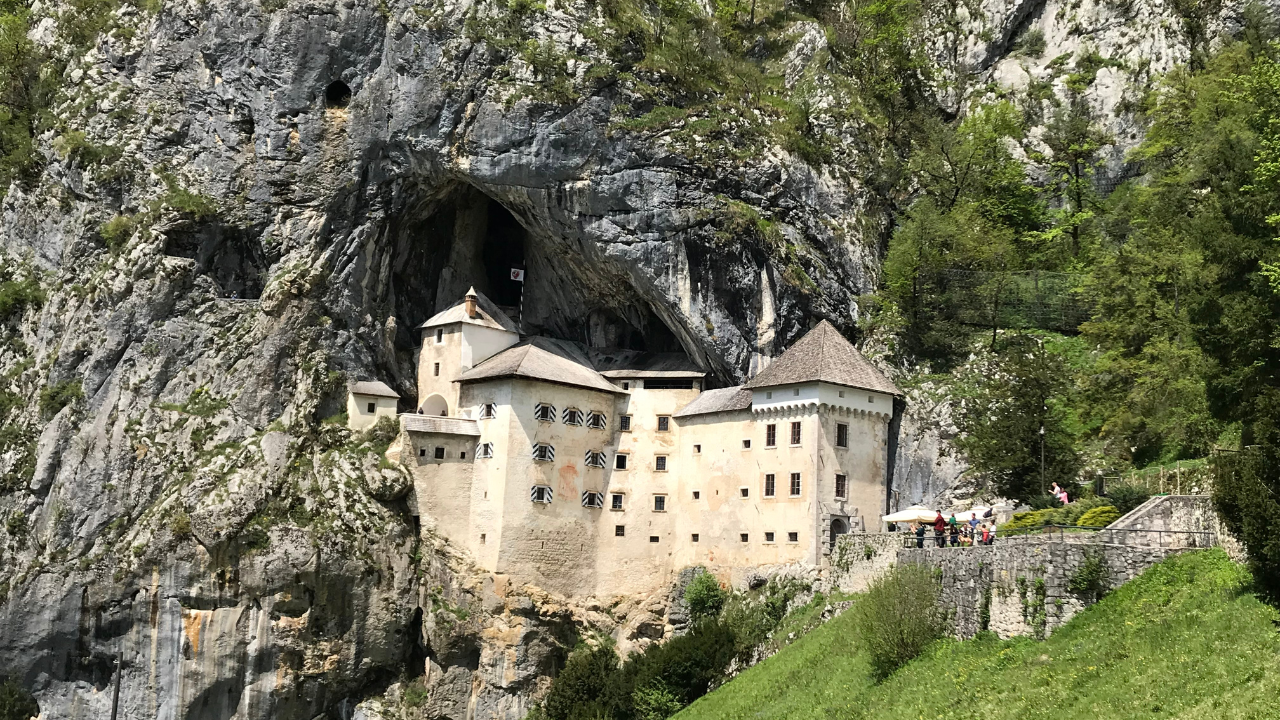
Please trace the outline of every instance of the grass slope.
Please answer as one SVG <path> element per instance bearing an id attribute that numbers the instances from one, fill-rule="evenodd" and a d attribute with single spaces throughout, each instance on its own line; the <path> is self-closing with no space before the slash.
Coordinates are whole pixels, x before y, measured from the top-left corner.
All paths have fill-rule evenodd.
<path id="1" fill-rule="evenodd" d="M 970 641 L 943 641 L 878 686 L 870 681 L 866 660 L 858 651 L 849 612 L 834 619 L 676 715 L 677 720 L 760 718 L 873 718 L 877 720 L 951 718 L 990 720 L 1164 718 L 1280 718 L 1280 636 L 1277 612 L 1248 593 L 1249 574 L 1219 550 L 1185 554 L 1162 563 L 1077 616 L 1042 643 L 1025 638 L 1005 641 L 986 635 Z"/>

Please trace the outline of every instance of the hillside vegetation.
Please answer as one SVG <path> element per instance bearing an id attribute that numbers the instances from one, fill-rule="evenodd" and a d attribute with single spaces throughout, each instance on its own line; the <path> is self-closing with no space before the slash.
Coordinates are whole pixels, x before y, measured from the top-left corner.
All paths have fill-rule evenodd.
<path id="1" fill-rule="evenodd" d="M 1079 615 L 1044 642 L 1023 638 L 1004 641 L 988 634 L 967 642 L 943 641 L 878 685 L 855 633 L 855 612 L 843 614 L 701 699 L 676 716 L 680 720 L 744 718 L 980 718 L 987 720 L 1050 718 L 1274 718 L 1279 714 L 1274 701 L 1280 694 L 1280 637 L 1275 626 L 1280 614 L 1251 594 L 1249 574 L 1218 550 L 1181 555 L 1156 566 Z"/>

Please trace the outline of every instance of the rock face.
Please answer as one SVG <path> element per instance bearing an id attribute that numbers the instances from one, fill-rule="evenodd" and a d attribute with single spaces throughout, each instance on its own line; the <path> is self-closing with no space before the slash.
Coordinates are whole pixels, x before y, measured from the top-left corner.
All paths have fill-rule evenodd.
<path id="1" fill-rule="evenodd" d="M 102 718 L 111 712 L 113 662 L 120 657 L 120 717 L 198 720 L 382 717 L 520 717 L 580 633 L 597 629 L 637 648 L 669 634 L 668 597 L 567 600 L 476 573 L 446 546 L 418 543 L 403 471 L 384 462 L 385 433 L 353 437 L 336 423 L 347 380 L 381 379 L 412 401 L 416 326 L 471 284 L 516 311 L 523 329 L 597 345 L 686 351 L 723 383 L 738 381 L 824 316 L 854 335 L 858 296 L 874 290 L 886 217 L 849 166 L 815 168 L 772 143 L 746 157 L 719 154 L 690 129 L 683 143 L 621 123 L 632 91 L 588 72 L 600 61 L 601 9 L 553 2 L 530 17 L 486 2 L 176 1 L 155 11 L 122 4 L 88 47 L 65 48 L 62 5 L 36 3 L 30 38 L 68 58 L 51 129 L 37 139 L 43 171 L 6 191 L 0 234 L 6 280 L 36 278 L 46 296 L 0 318 L 4 434 L 0 454 L 0 671 L 14 673 L 36 693 L 47 718 Z M 1048 58 L 1087 45 L 1071 23 L 1104 28 L 1089 43 L 1129 42 L 1124 61 L 1152 74 L 1186 56 L 1187 42 L 1167 30 L 1168 9 L 1024 2 L 989 3 L 964 21 L 947 50 L 1004 83 L 1058 71 L 1011 49 L 1030 25 L 1043 26 Z M 939 423 L 906 421 L 896 486 L 927 496 L 959 471 L 935 461 L 945 442 Z M 526 47 L 555 47 L 579 92 L 549 103 L 537 67 L 499 49 L 514 22 Z M 820 27 L 798 24 L 783 73 L 790 84 L 825 61 Z M 1098 107 L 1118 107 L 1123 77 L 1098 83 Z M 511 267 L 528 269 L 523 286 L 508 280 Z"/>

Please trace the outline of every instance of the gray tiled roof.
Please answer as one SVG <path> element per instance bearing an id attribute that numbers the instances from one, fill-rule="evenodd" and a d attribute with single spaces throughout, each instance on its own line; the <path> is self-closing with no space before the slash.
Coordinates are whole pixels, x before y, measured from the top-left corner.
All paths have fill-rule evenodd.
<path id="1" fill-rule="evenodd" d="M 830 322 L 823 320 L 745 385 L 747 389 L 820 381 L 895 395 L 902 395 L 901 391 L 854 348 Z"/>
<path id="2" fill-rule="evenodd" d="M 675 352 L 658 353 L 619 349 L 590 350 L 593 366 L 604 376 L 614 378 L 672 377 L 689 378 L 702 377 L 706 374 L 683 353 Z"/>
<path id="3" fill-rule="evenodd" d="M 473 319 L 467 315 L 465 308 L 465 297 L 447 309 L 433 316 L 418 328 L 425 329 L 461 322 L 504 330 L 515 333 L 519 332 L 516 324 L 489 299 L 483 294 L 476 291 L 478 313 L 479 317 Z"/>
<path id="4" fill-rule="evenodd" d="M 411 432 L 480 436 L 477 421 L 472 419 L 412 414 L 400 414 L 401 425 L 404 430 Z"/>
<path id="5" fill-rule="evenodd" d="M 674 417 L 683 417 L 720 412 L 750 409 L 752 402 L 752 392 L 742 386 L 709 390 L 702 392 L 692 401 L 682 409 L 674 413 Z"/>
<path id="6" fill-rule="evenodd" d="M 394 391 L 387 385 L 379 381 L 361 381 L 350 384 L 349 391 L 353 394 L 358 394 L 382 397 L 399 398 L 399 394 Z"/>
<path id="7" fill-rule="evenodd" d="M 533 337 L 500 352 L 459 376 L 458 382 L 466 382 L 507 377 L 520 377 L 575 386 L 611 393 L 622 393 L 620 389 L 602 377 L 592 366 L 584 349 L 574 343 L 542 337 Z"/>

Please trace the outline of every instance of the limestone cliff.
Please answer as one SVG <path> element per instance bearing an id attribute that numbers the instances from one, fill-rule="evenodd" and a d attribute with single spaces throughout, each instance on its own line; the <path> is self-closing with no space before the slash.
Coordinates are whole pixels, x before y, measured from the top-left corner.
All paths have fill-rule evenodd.
<path id="1" fill-rule="evenodd" d="M 409 717 L 519 717 L 577 634 L 591 628 L 639 643 L 664 636 L 667 597 L 566 601 L 469 571 L 465 558 L 416 539 L 404 472 L 384 461 L 385 435 L 352 436 L 335 423 L 347 380 L 382 379 L 411 400 L 417 325 L 472 284 L 516 311 L 523 329 L 603 346 L 685 350 L 724 384 L 741 379 L 822 316 L 856 336 L 860 296 L 874 290 L 883 241 L 898 201 L 869 181 L 877 162 L 857 122 L 843 115 L 825 30 L 813 21 L 786 23 L 743 45 L 787 88 L 805 87 L 806 133 L 822 127 L 826 153 L 806 153 L 754 114 L 682 115 L 653 97 L 675 78 L 660 66 L 617 71 L 629 48 L 627 19 L 607 4 L 323 0 L 181 0 L 132 4 L 35 2 L 27 35 L 61 75 L 35 140 L 34 170 L 6 188 L 0 231 L 4 269 L 0 404 L 0 666 L 35 691 L 47 718 L 102 718 L 110 713 L 112 662 L 122 657 L 121 718 L 349 718 L 370 697 Z M 1114 119 L 1118 154 L 1140 133 L 1125 99 L 1191 52 L 1183 18 L 1164 4 L 998 0 L 951 9 L 932 49 L 944 77 L 965 79 L 930 92 L 944 110 L 1000 88 L 1035 84 L 1045 102 L 1083 71 L 1091 99 Z M 924 497 L 949 485 L 958 468 L 937 461 L 947 425 L 921 408 L 904 426 L 898 485 Z M 1090 47 L 1109 59 L 1104 68 L 1078 67 Z M 528 269 L 522 289 L 506 279 L 514 266 Z M 1235 17 L 1225 9 L 1204 19 L 1211 26 Z"/>

